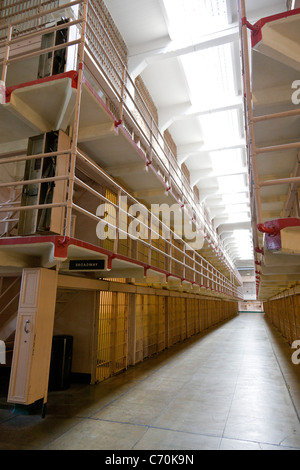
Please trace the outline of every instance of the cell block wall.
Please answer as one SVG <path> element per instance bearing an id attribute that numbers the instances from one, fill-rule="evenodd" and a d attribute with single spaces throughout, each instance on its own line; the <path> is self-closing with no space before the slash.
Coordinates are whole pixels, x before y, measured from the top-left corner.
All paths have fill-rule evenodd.
<path id="1" fill-rule="evenodd" d="M 127 368 L 127 364 L 134 365 L 168 348 L 202 332 L 207 329 L 231 318 L 237 314 L 238 306 L 237 302 L 226 302 L 218 300 L 198 298 L 189 295 L 181 296 L 176 294 L 164 295 L 161 290 L 160 294 L 145 294 L 141 293 L 133 294 L 126 292 L 100 292 L 97 352 L 96 381 L 100 382 Z M 129 295 L 133 296 L 133 301 L 129 302 Z"/>
<path id="2" fill-rule="evenodd" d="M 271 323 L 282 335 L 291 345 L 295 340 L 300 340 L 300 295 L 291 295 L 275 300 L 269 301 L 264 303 L 264 309 L 266 317 Z"/>

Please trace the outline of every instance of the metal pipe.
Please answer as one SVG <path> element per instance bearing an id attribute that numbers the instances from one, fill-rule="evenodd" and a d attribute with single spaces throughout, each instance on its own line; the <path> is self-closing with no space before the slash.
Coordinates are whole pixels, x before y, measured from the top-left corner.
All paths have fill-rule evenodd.
<path id="1" fill-rule="evenodd" d="M 38 36 L 42 34 L 48 34 L 48 33 L 57 31 L 64 28 L 73 26 L 82 22 L 82 21 L 81 17 L 79 19 L 71 21 L 67 23 L 60 24 L 52 27 L 46 27 L 42 29 L 38 29 L 38 30 L 33 32 L 18 36 L 12 39 L 8 42 L 9 44 L 10 45 L 30 39 L 36 36 Z"/>
<path id="2" fill-rule="evenodd" d="M 32 155 L 24 155 L 20 157 L 16 157 L 2 158 L 0 156 L 0 165 L 3 164 L 13 163 L 25 161 L 29 160 L 33 160 L 43 158 L 49 158 L 55 156 L 66 155 L 71 153 L 71 149 L 67 149 L 69 150 L 65 150 L 56 152 L 43 153 Z"/>
<path id="3" fill-rule="evenodd" d="M 27 185 L 44 183 L 51 182 L 66 180 L 69 178 L 67 174 L 63 176 L 59 176 L 46 178 L 27 180 L 17 181 L 13 181 L 4 183 L 0 183 L 0 188 L 10 187 L 14 187 Z M 0 206 L 2 206 L 1 202 Z"/>
<path id="4" fill-rule="evenodd" d="M 257 154 L 268 153 L 279 151 L 288 150 L 299 149 L 300 147 L 300 142 L 298 142 L 294 143 L 284 144 L 272 146 L 261 148 L 257 148 Z"/>
<path id="5" fill-rule="evenodd" d="M 80 40 L 73 40 L 75 41 L 71 41 L 56 46 L 52 46 L 44 49 L 40 49 L 36 51 L 16 56 L 9 59 L 7 61 L 8 64 L 15 62 L 21 59 L 23 60 L 24 59 L 33 57 L 62 49 L 64 49 L 70 46 L 72 46 L 80 43 Z"/>
<path id="6" fill-rule="evenodd" d="M 259 181 L 257 162 L 257 151 L 255 143 L 255 139 L 253 119 L 252 93 L 251 84 L 249 53 L 248 34 L 247 25 L 243 20 L 246 16 L 245 0 L 239 0 L 239 12 L 241 28 L 242 42 L 243 59 L 245 87 L 245 95 L 247 106 L 248 127 L 249 131 L 248 140 L 249 140 L 248 145 L 250 153 L 250 163 L 252 164 L 254 189 L 256 208 L 258 223 L 263 223 Z"/>
<path id="7" fill-rule="evenodd" d="M 27 206 L 22 206 L 16 207 L 14 208 L 14 212 L 30 210 L 43 209 L 53 208 L 60 207 L 64 207 L 68 204 L 62 202 L 60 203 L 56 203 L 42 204 Z M 9 209 L 0 207 L 0 212 L 8 212 L 8 210 Z"/>
<path id="8" fill-rule="evenodd" d="M 3 62 L 2 78 L 1 79 L 4 84 L 5 85 L 7 74 L 7 70 L 9 58 L 10 45 L 9 45 L 12 35 L 12 27 L 13 26 L 9 25 L 8 30 L 6 45 L 5 54 Z"/>
<path id="9" fill-rule="evenodd" d="M 254 124 L 257 123 L 264 121 L 270 120 L 283 118 L 292 117 L 300 115 L 300 109 L 294 109 L 296 110 L 285 111 L 287 112 L 276 113 L 268 115 L 264 115 L 256 117 L 253 117 L 253 122 Z"/>
<path id="10" fill-rule="evenodd" d="M 26 20 L 31 20 L 36 19 L 42 16 L 48 15 L 57 11 L 64 10 L 71 7 L 82 3 L 82 0 L 76 0 L 71 2 L 58 6 L 60 7 L 55 7 L 50 9 L 44 10 L 42 10 L 38 13 L 31 16 L 26 17 Z M 15 26 L 23 22 L 24 22 L 24 17 L 23 17 L 18 20 L 16 20 L 10 23 L 12 25 L 10 26 Z M 5 26 L 4 26 L 0 28 L 0 29 L 4 29 Z"/>
<path id="11" fill-rule="evenodd" d="M 263 187 L 277 185 L 283 184 L 298 183 L 300 184 L 300 177 L 291 177 L 289 178 L 284 178 L 280 179 L 272 180 L 265 181 L 260 183 L 260 186 Z"/>

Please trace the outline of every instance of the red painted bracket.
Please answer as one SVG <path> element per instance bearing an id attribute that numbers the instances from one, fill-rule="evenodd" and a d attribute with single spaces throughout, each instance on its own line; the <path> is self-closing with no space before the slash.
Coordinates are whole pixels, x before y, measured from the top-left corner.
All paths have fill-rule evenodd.
<path id="1" fill-rule="evenodd" d="M 258 224 L 258 230 L 265 234 L 265 238 L 266 246 L 268 250 L 281 250 L 281 236 L 280 232 L 285 228 L 292 227 L 300 227 L 300 218 L 282 218 L 284 219 L 279 219 L 271 221 L 268 221 L 263 224 Z"/>
<path id="2" fill-rule="evenodd" d="M 253 25 L 248 21 L 246 17 L 243 17 L 242 20 L 242 26 L 247 26 L 247 28 L 251 30 L 254 34 L 255 33 L 260 30 L 259 22 L 258 22 L 254 25 Z"/>
<path id="3" fill-rule="evenodd" d="M 242 18 L 242 24 L 245 25 L 245 23 L 250 30 L 251 28 L 252 34 L 252 47 L 255 47 L 262 39 L 262 29 L 265 24 L 270 23 L 274 21 L 286 18 L 300 14 L 300 10 L 298 7 L 298 9 L 286 11 L 281 13 L 260 19 L 255 25 L 251 25 L 247 20 L 246 18 Z"/>
<path id="4" fill-rule="evenodd" d="M 271 236 L 275 236 L 279 234 L 280 230 L 279 231 L 278 227 L 272 226 L 269 227 L 264 225 L 265 224 L 258 224 L 257 227 L 260 232 L 263 233 L 267 234 Z"/>
<path id="5" fill-rule="evenodd" d="M 8 87 L 7 87 L 5 92 L 6 94 L 6 103 L 10 103 L 11 95 L 15 90 L 31 86 L 37 85 L 62 79 L 67 78 L 71 79 L 71 84 L 72 88 L 77 88 L 78 79 L 78 75 L 77 71 L 73 70 L 71 71 L 70 71 L 59 74 L 46 77 L 29 82 L 25 82 L 20 84 Z"/>
<path id="6" fill-rule="evenodd" d="M 116 128 L 118 128 L 122 123 L 123 122 L 121 118 L 120 120 L 114 122 L 115 129 Z"/>

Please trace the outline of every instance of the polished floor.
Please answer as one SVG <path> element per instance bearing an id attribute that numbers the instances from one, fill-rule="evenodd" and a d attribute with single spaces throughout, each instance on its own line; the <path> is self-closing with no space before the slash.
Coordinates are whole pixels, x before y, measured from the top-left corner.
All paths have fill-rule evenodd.
<path id="1" fill-rule="evenodd" d="M 51 392 L 49 396 L 46 417 L 42 419 L 39 411 L 28 414 L 7 408 L 1 396 L 0 417 L 0 450 L 28 449 L 73 450 L 141 450 L 300 450 L 300 365 L 293 365 L 291 358 L 293 351 L 284 339 L 268 323 L 261 313 L 244 313 L 231 320 L 154 357 L 123 373 L 95 386 L 74 384 L 67 391 Z"/>

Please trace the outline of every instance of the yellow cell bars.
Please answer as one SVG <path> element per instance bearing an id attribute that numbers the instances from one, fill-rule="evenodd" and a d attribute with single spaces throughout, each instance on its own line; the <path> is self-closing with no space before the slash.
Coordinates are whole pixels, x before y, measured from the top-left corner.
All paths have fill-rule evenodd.
<path id="1" fill-rule="evenodd" d="M 65 151 L 59 148 L 66 143 L 63 137 L 59 142 L 59 147 L 57 152 L 44 152 L 31 155 L 15 155 L 4 157 L 0 159 L 0 189 L 2 196 L 6 195 L 7 199 L 0 203 L 0 224 L 12 222 L 15 229 L 18 226 L 19 220 L 25 212 L 31 211 L 37 215 L 48 209 L 52 209 L 51 220 L 56 222 L 52 227 L 54 233 L 64 234 L 64 214 L 66 210 L 67 202 L 67 187 L 70 174 L 68 167 L 68 163 L 71 152 L 67 145 Z M 34 162 L 36 161 L 39 168 L 47 167 L 49 161 L 55 161 L 55 175 L 50 177 L 38 177 L 31 179 L 23 179 L 25 164 L 30 161 Z M 26 187 L 35 187 L 37 188 L 37 196 L 36 203 L 25 205 L 21 203 L 21 194 Z M 43 200 L 41 196 L 41 188 L 49 187 L 54 186 L 53 197 Z M 5 229 L 3 235 L 5 236 L 9 234 Z M 2 236 L 2 226 L 0 232 L 0 236 Z"/>
<path id="2" fill-rule="evenodd" d="M 139 362 L 148 357 L 165 349 L 165 298 L 162 296 L 148 295 L 138 294 L 136 298 L 136 354 L 135 361 Z"/>
<path id="3" fill-rule="evenodd" d="M 99 381 L 103 380 L 111 375 L 111 347 L 112 323 L 111 323 L 113 303 L 112 302 L 113 293 L 109 292 L 101 292 L 100 297 L 99 319 L 98 332 L 97 364 L 96 373 L 96 380 Z"/>
<path id="4" fill-rule="evenodd" d="M 264 309 L 266 316 L 272 324 L 274 326 L 278 329 L 281 334 L 285 337 L 289 344 L 292 344 L 294 341 L 299 339 L 300 329 L 300 295 L 286 295 L 286 296 L 276 300 L 269 301 L 264 303 Z"/>
<path id="5" fill-rule="evenodd" d="M 194 298 L 189 298 L 186 300 L 187 314 L 186 312 L 187 318 L 187 337 L 193 336 L 194 335 L 200 332 L 200 328 L 199 307 L 199 302 Z"/>
<path id="6" fill-rule="evenodd" d="M 115 227 L 117 224 L 116 215 L 116 211 L 114 210 L 114 206 L 108 202 L 105 202 L 104 207 L 105 212 L 108 223 Z M 115 249 L 114 233 L 113 235 L 112 230 L 109 226 L 108 229 L 108 238 L 106 238 L 103 242 L 103 248 L 113 252 Z M 112 191 L 106 188 L 105 192 L 105 196 L 107 200 L 116 205 L 117 203 L 117 194 L 116 194 Z"/>
<path id="7" fill-rule="evenodd" d="M 156 297 L 156 305 L 158 312 L 158 319 L 157 340 L 157 351 L 155 352 L 160 352 L 165 349 L 166 345 L 166 306 L 165 297 L 161 296 L 157 296 L 159 297 Z"/>
<path id="8" fill-rule="evenodd" d="M 126 368 L 128 364 L 133 365 L 197 334 L 220 322 L 230 318 L 237 313 L 237 303 L 200 299 L 195 297 L 172 295 L 168 296 L 151 294 L 127 294 L 122 292 L 100 292 L 100 301 L 98 331 L 96 381 L 101 381 Z M 131 317 L 128 322 L 128 309 L 130 309 Z"/>
<path id="9" fill-rule="evenodd" d="M 169 346 L 170 346 L 186 339 L 186 299 L 178 297 L 168 297 L 168 318 L 169 332 L 168 330 Z"/>
<path id="10" fill-rule="evenodd" d="M 147 302 L 144 302 L 143 321 L 143 345 L 144 357 L 148 357 L 152 355 L 156 352 L 157 344 L 157 338 L 158 316 L 158 312 L 156 308 L 156 300 L 155 296 L 147 296 Z"/>
<path id="11" fill-rule="evenodd" d="M 137 295 L 136 298 L 136 342 L 135 357 L 135 361 L 136 363 L 141 362 L 144 358 L 143 336 L 143 310 L 144 312 L 143 303 L 143 295 Z"/>
<path id="12" fill-rule="evenodd" d="M 126 293 L 114 292 L 100 292 L 99 318 L 98 329 L 97 365 L 96 368 L 96 381 L 99 382 L 126 368 L 127 366 L 127 317 L 128 299 Z"/>
<path id="13" fill-rule="evenodd" d="M 120 371 L 126 368 L 127 364 L 127 320 L 128 298 L 128 294 L 124 293 L 115 293 L 116 300 L 116 304 L 114 317 L 113 321 L 115 329 L 115 334 L 113 352 L 113 359 L 112 363 L 114 372 Z"/>
<path id="14" fill-rule="evenodd" d="M 167 271 L 169 267 L 167 259 L 165 253 L 169 253 L 169 245 L 163 237 L 162 228 L 158 221 L 152 218 L 151 223 L 151 227 L 154 233 L 158 233 L 159 237 L 158 239 L 153 238 L 151 241 L 151 244 L 154 249 L 151 252 L 151 265 L 159 269 Z"/>

